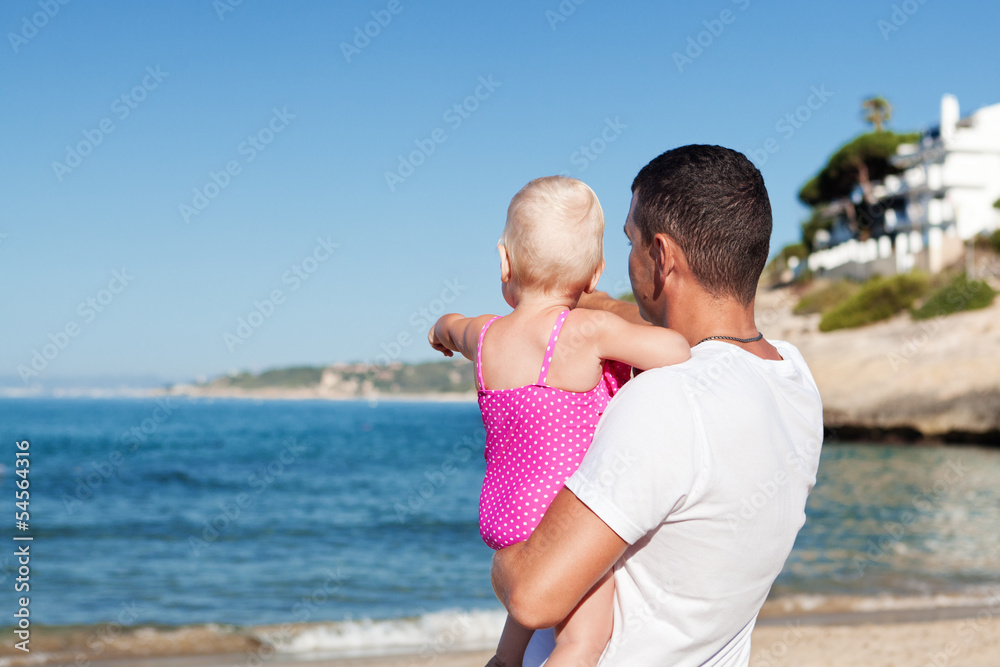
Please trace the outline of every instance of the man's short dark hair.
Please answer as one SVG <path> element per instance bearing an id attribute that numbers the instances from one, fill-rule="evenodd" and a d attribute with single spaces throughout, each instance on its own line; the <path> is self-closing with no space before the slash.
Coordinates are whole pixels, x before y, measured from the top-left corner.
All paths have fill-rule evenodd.
<path id="1" fill-rule="evenodd" d="M 632 190 L 637 196 L 632 220 L 641 232 L 643 244 L 649 245 L 656 233 L 664 233 L 673 239 L 684 253 L 695 278 L 712 295 L 734 297 L 747 307 L 753 302 L 759 278 L 767 260 L 772 224 L 771 207 L 762 176 L 756 167 L 741 153 L 720 146 L 690 145 L 670 150 L 653 159 L 639 172 L 632 184 Z"/>

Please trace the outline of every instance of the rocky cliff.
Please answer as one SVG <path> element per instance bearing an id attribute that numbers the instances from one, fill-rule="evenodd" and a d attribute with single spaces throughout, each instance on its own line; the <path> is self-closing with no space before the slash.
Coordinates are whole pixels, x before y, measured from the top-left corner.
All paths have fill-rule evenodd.
<path id="1" fill-rule="evenodd" d="M 1000 444 L 1000 298 L 989 308 L 918 322 L 903 313 L 888 321 L 856 329 L 819 333 L 818 326 L 819 315 L 795 316 L 791 312 L 799 297 L 790 287 L 761 293 L 758 298 L 757 320 L 767 338 L 787 340 L 798 347 L 809 364 L 823 398 L 825 422 L 833 437 L 901 438 Z"/>

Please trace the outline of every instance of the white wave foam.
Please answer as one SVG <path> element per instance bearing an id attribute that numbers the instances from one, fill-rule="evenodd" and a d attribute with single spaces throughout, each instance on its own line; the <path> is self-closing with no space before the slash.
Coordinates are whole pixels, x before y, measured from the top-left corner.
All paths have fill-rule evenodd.
<path id="1" fill-rule="evenodd" d="M 426 658 L 439 654 L 460 651 L 490 650 L 495 647 L 503 628 L 505 615 L 503 611 L 471 611 L 454 610 L 426 614 L 418 617 L 378 620 L 367 619 L 335 622 L 258 627 L 250 631 L 251 636 L 282 654 L 318 657 L 353 657 L 411 653 Z M 964 607 L 1000 607 L 1000 587 L 983 586 L 952 593 L 917 596 L 883 594 L 857 595 L 794 594 L 772 598 L 766 602 L 762 617 L 793 615 L 807 616 L 834 613 L 864 613 L 880 611 L 923 610 Z"/>
<path id="2" fill-rule="evenodd" d="M 913 611 L 958 608 L 995 607 L 1000 606 L 1000 585 L 971 587 L 963 591 L 922 595 L 897 595 L 886 593 L 878 593 L 866 595 L 791 594 L 768 599 L 764 606 L 762 616 L 788 614 L 818 614 L 835 612 L 848 613 L 863 613 L 887 611 Z"/>
<path id="3" fill-rule="evenodd" d="M 419 617 L 383 620 L 363 620 L 301 625 L 289 629 L 257 628 L 253 634 L 257 639 L 274 647 L 278 653 L 321 655 L 331 657 L 349 657 L 409 653 L 425 656 L 457 651 L 488 650 L 495 647 L 502 631 L 506 614 L 502 611 L 446 611 L 426 614 Z"/>

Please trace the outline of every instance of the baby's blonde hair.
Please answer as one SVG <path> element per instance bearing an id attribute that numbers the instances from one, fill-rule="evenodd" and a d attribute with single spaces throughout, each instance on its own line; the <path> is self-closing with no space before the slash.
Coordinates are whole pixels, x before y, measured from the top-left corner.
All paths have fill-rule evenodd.
<path id="1" fill-rule="evenodd" d="M 604 216 L 598 198 L 591 188 L 579 180 L 562 176 L 549 176 L 532 180 L 513 197 L 508 209 L 506 223 L 500 242 L 506 248 L 513 275 L 521 285 L 548 293 L 571 293 L 585 290 L 603 259 Z"/>

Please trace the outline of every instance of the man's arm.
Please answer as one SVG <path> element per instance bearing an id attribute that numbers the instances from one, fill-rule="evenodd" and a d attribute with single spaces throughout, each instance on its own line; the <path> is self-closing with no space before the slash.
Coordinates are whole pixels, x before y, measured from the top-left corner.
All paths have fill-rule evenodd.
<path id="1" fill-rule="evenodd" d="M 496 552 L 492 567 L 492 583 L 497 596 L 513 619 L 527 628 L 537 629 L 553 627 L 567 617 L 590 590 L 624 553 L 629 544 L 621 538 L 568 489 L 564 488 L 559 492 L 529 539 Z"/>
<path id="2" fill-rule="evenodd" d="M 633 324 L 651 325 L 641 317 L 638 307 L 635 303 L 612 298 L 605 292 L 599 290 L 589 294 L 583 294 L 578 303 L 578 307 L 593 310 L 601 310 L 610 312 Z"/>

